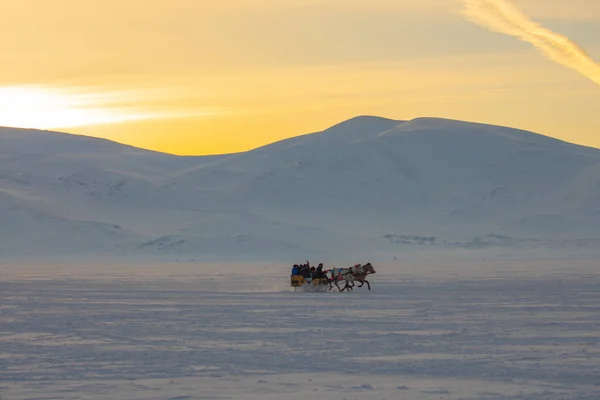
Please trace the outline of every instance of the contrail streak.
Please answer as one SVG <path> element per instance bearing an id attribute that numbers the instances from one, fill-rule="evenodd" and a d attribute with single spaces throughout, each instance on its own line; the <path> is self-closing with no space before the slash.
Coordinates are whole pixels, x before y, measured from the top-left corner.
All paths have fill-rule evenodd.
<path id="1" fill-rule="evenodd" d="M 575 43 L 565 36 L 554 32 L 533 21 L 508 0 L 463 0 L 464 7 L 463 13 L 468 20 L 490 30 L 516 37 L 532 44 L 546 57 L 578 72 L 600 86 L 600 64 L 596 63 L 590 56 Z"/>

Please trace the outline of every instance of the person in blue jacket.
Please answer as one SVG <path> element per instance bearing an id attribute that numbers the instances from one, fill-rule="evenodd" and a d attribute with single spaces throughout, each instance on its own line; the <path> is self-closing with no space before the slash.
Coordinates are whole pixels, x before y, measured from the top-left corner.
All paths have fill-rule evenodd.
<path id="1" fill-rule="evenodd" d="M 296 265 L 293 265 L 291 276 L 292 274 L 292 276 L 299 275 L 300 270 L 299 266 L 295 264 Z"/>

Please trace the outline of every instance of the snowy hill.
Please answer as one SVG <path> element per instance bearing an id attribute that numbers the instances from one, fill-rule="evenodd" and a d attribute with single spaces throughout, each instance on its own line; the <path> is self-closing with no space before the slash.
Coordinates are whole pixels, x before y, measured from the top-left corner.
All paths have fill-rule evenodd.
<path id="1" fill-rule="evenodd" d="M 321 132 L 292 138 L 243 153 L 206 157 L 180 157 L 133 148 L 105 140 L 52 132 L 0 128 L 0 229 L 1 255 L 10 257 L 83 254 L 159 257 L 191 259 L 354 259 L 371 259 L 408 256 L 467 256 L 484 254 L 491 256 L 586 256 L 599 254 L 600 234 L 600 150 L 574 145 L 526 131 L 494 126 L 431 118 L 397 121 L 374 117 L 356 117 Z"/>

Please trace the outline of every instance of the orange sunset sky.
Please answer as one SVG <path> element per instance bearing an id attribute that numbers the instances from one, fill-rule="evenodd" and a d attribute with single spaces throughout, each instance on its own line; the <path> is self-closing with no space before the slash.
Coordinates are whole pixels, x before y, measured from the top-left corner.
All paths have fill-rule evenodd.
<path id="1" fill-rule="evenodd" d="M 289 137 L 320 130 L 355 115 L 368 114 L 397 119 L 431 116 L 489 123 L 526 129 L 579 144 L 600 147 L 600 65 L 600 2 L 596 0 L 239 0 L 0 0 L 0 125 L 46 129 L 96 136 L 163 152 L 202 155 L 246 150 Z"/>

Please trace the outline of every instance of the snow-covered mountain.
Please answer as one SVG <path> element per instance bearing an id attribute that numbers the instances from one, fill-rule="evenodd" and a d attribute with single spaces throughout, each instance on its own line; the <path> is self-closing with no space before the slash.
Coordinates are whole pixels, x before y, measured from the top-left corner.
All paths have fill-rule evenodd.
<path id="1" fill-rule="evenodd" d="M 244 153 L 205 157 L 181 157 L 143 150 L 99 139 L 53 132 L 0 128 L 0 257 L 64 255 L 141 256 L 192 259 L 317 259 L 340 260 L 419 256 L 519 255 L 574 256 L 598 255 L 600 240 L 600 151 L 517 129 L 432 118 L 398 121 L 374 117 L 357 117 L 318 133 L 291 138 Z"/>

